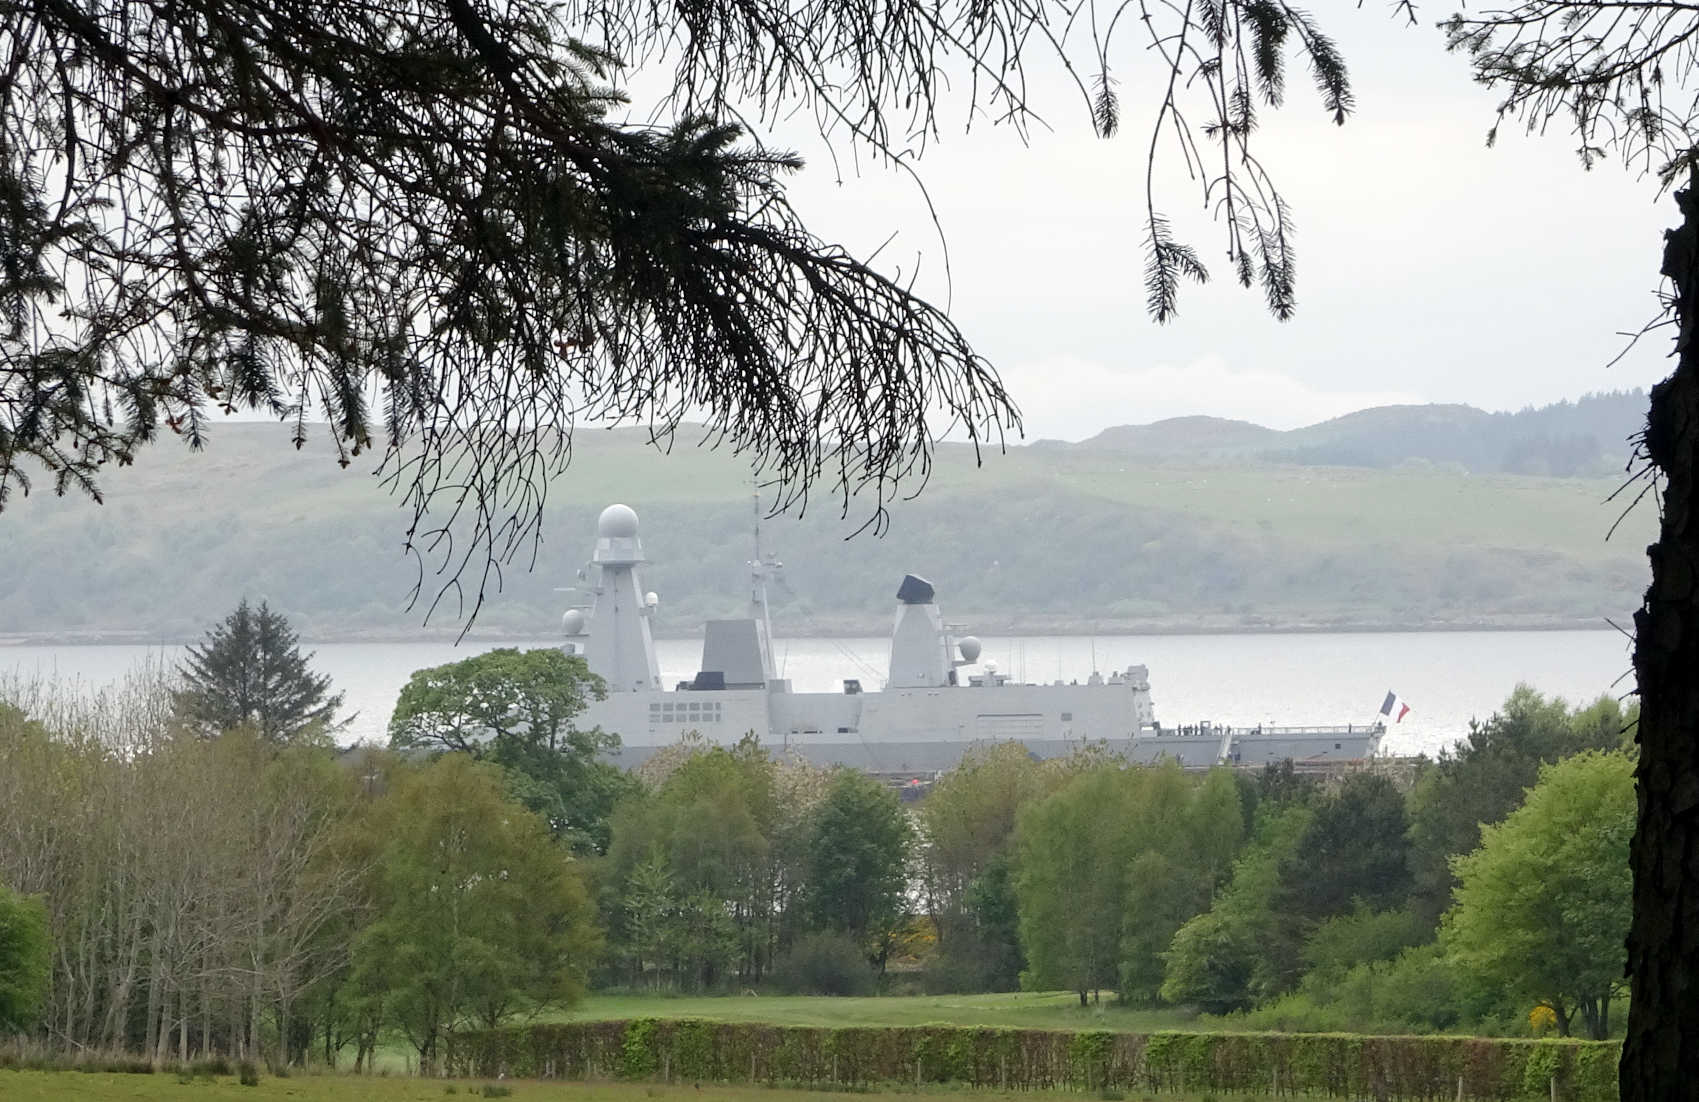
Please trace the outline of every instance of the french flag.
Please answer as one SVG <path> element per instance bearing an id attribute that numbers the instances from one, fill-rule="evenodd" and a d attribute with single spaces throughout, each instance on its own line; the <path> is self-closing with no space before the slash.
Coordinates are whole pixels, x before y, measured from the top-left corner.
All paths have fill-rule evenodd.
<path id="1" fill-rule="evenodd" d="M 1402 701 L 1394 692 L 1388 691 L 1379 713 L 1381 717 L 1394 724 L 1398 723 L 1410 710 L 1409 706 Z"/>

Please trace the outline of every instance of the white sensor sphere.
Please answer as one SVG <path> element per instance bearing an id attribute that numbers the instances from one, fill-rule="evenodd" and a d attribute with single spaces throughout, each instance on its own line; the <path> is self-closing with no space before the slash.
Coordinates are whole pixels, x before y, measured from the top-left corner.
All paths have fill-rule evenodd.
<path id="1" fill-rule="evenodd" d="M 585 618 L 583 612 L 578 609 L 569 609 L 562 615 L 562 629 L 564 634 L 568 636 L 576 636 L 583 633 Z"/>
<path id="2" fill-rule="evenodd" d="M 964 660 L 971 663 L 977 661 L 982 651 L 982 644 L 978 638 L 972 636 L 962 637 L 958 644 L 958 648 Z"/>
<path id="3" fill-rule="evenodd" d="M 658 606 L 658 596 L 654 591 L 646 592 L 644 600 L 647 607 L 654 608 Z"/>
<path id="4" fill-rule="evenodd" d="M 623 504 L 613 504 L 604 509 L 599 516 L 598 525 L 598 535 L 604 538 L 635 538 L 638 533 L 638 516 L 634 510 Z"/>

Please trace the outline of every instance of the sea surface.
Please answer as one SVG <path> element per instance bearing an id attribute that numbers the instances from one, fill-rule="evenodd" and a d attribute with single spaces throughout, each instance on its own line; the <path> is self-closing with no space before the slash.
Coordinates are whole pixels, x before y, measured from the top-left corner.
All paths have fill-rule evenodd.
<path id="1" fill-rule="evenodd" d="M 1614 631 L 1243 634 L 1201 635 L 984 637 L 982 660 L 1021 681 L 1083 680 L 1093 668 L 1106 672 L 1141 663 L 1148 667 L 1157 716 L 1165 726 L 1210 721 L 1238 726 L 1365 723 L 1373 720 L 1387 691 L 1396 691 L 1412 709 L 1382 744 L 1389 754 L 1432 753 L 1467 733 L 1470 719 L 1490 716 L 1519 681 L 1578 703 L 1605 693 L 1621 695 L 1631 687 L 1629 640 Z M 478 643 L 383 643 L 325 644 L 314 647 L 313 668 L 330 675 L 354 718 L 343 737 L 350 741 L 382 741 L 396 697 L 412 671 L 502 646 L 545 647 L 544 641 Z M 113 683 L 143 664 L 176 662 L 181 647 L 93 646 L 0 646 L 0 679 L 49 677 L 89 689 Z M 836 691 L 845 678 L 857 678 L 870 689 L 882 683 L 888 652 L 887 639 L 779 639 L 774 652 L 781 671 L 801 691 Z M 657 643 L 665 684 L 691 677 L 699 666 L 700 642 L 680 638 Z"/>

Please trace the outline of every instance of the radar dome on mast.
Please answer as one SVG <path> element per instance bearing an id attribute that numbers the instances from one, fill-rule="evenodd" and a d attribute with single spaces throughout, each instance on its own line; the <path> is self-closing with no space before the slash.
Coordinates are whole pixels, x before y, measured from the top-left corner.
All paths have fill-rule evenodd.
<path id="1" fill-rule="evenodd" d="M 982 651 L 981 641 L 975 636 L 967 636 L 958 641 L 958 649 L 963 659 L 970 664 L 977 661 Z"/>
<path id="2" fill-rule="evenodd" d="M 614 504 L 605 508 L 601 513 L 598 520 L 598 536 L 605 538 L 631 539 L 637 537 L 639 525 L 638 516 L 632 508 L 623 504 Z"/>
<path id="3" fill-rule="evenodd" d="M 584 650 L 591 671 L 602 677 L 611 692 L 659 689 L 660 677 L 650 624 L 652 609 L 638 574 L 646 561 L 638 534 L 638 514 L 626 504 L 611 504 L 601 511 L 597 523 L 597 545 L 592 559 L 596 573 L 593 610 L 586 620 L 587 631 Z"/>
<path id="4" fill-rule="evenodd" d="M 585 619 L 583 612 L 578 609 L 568 609 L 562 616 L 562 630 L 564 635 L 571 636 L 582 635 L 584 631 Z"/>

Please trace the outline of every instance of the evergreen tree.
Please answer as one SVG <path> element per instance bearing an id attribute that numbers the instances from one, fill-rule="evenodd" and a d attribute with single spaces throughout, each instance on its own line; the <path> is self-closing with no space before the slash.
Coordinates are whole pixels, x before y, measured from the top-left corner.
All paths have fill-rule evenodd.
<path id="1" fill-rule="evenodd" d="M 264 601 L 255 611 L 244 598 L 225 620 L 207 633 L 204 643 L 191 646 L 179 669 L 186 686 L 174 694 L 174 708 L 183 723 L 205 735 L 213 735 L 249 724 L 267 742 L 284 743 L 312 733 L 328 733 L 336 728 L 333 716 L 342 703 L 343 694 L 330 692 L 331 678 L 310 671 L 310 654 L 302 655 L 296 635 L 283 615 L 272 611 Z"/>

